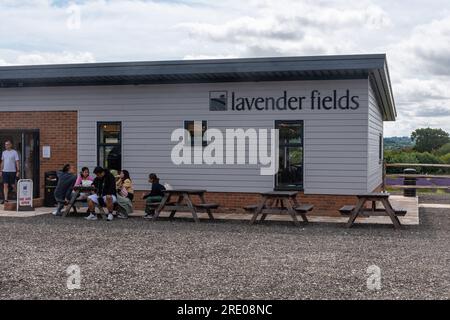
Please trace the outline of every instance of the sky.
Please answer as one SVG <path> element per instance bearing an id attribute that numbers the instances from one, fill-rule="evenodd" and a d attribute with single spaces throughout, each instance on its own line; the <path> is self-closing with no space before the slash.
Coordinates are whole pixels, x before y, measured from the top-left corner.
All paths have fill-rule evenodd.
<path id="1" fill-rule="evenodd" d="M 450 0 L 363 0 L 359 1 L 295 0 L 226 0 L 218 1 L 196 0 L 82 0 L 76 1 L 52 0 L 0 0 L 0 65 L 18 65 L 93 62 L 254 57 L 386 53 L 398 114 L 397 122 L 385 122 L 385 136 L 409 136 L 414 129 L 421 127 L 443 128 L 450 133 Z"/>

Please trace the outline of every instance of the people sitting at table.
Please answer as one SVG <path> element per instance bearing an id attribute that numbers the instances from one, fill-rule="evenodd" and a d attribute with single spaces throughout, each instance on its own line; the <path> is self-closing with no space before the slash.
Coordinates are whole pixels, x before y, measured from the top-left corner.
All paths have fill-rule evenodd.
<path id="1" fill-rule="evenodd" d="M 134 198 L 134 192 L 132 180 L 128 171 L 126 170 L 121 170 L 116 182 L 117 195 L 118 211 L 118 218 L 124 219 L 128 218 L 128 215 L 133 212 L 133 207 L 132 202 Z"/>
<path id="2" fill-rule="evenodd" d="M 75 183 L 75 186 L 87 187 L 91 186 L 94 180 L 90 175 L 90 173 L 89 168 L 85 167 L 84 166 L 81 170 L 80 174 L 79 174 Z M 78 200 L 86 200 L 89 195 L 90 194 L 84 193 L 80 193 Z"/>
<path id="3" fill-rule="evenodd" d="M 62 216 L 62 211 L 65 205 L 66 200 L 70 200 L 72 190 L 76 181 L 76 177 L 73 173 L 73 167 L 69 164 L 65 164 L 62 170 L 57 172 L 58 182 L 54 194 L 55 198 L 57 202 L 57 210 L 52 214 L 55 216 Z"/>
<path id="4" fill-rule="evenodd" d="M 96 206 L 106 207 L 108 211 L 107 221 L 112 221 L 113 219 L 114 204 L 117 203 L 117 196 L 115 178 L 108 169 L 105 169 L 101 167 L 96 167 L 94 171 L 96 177 L 93 182 L 93 186 L 96 188 L 95 194 L 88 196 L 88 212 L 89 216 L 85 218 L 88 220 L 97 220 L 97 215 L 96 217 L 95 210 Z"/>
<path id="5" fill-rule="evenodd" d="M 144 218 L 149 219 L 153 218 L 154 212 L 155 214 L 155 209 L 152 205 L 152 203 L 154 203 L 161 202 L 164 195 L 163 191 L 167 189 L 164 186 L 160 184 L 160 180 L 157 176 L 156 174 L 152 173 L 149 176 L 149 182 L 151 185 L 151 191 L 142 197 L 145 201 L 146 200 L 145 214 Z"/>
<path id="6" fill-rule="evenodd" d="M 130 177 L 129 171 L 125 170 L 121 170 L 116 183 L 117 190 L 120 191 L 120 195 L 129 198 L 132 202 L 134 198 L 134 192 L 132 180 Z"/>

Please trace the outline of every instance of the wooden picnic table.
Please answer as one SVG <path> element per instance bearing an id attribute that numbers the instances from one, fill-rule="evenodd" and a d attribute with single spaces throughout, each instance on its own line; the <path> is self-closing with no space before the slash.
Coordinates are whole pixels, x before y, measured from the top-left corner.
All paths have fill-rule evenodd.
<path id="1" fill-rule="evenodd" d="M 341 212 L 345 212 L 347 207 L 349 209 L 350 217 L 345 227 L 351 228 L 354 223 L 357 217 L 360 216 L 368 217 L 369 216 L 389 216 L 395 228 L 397 229 L 401 227 L 401 224 L 398 216 L 405 215 L 406 211 L 402 209 L 396 211 L 392 206 L 389 200 L 390 193 L 366 193 L 362 194 L 357 195 L 358 200 L 356 206 L 346 206 L 340 209 Z M 382 203 L 384 208 L 377 208 L 375 204 L 378 202 Z M 367 202 L 371 202 L 371 207 L 367 209 L 366 204 Z"/>
<path id="2" fill-rule="evenodd" d="M 70 213 L 73 207 L 75 213 L 77 213 L 76 207 L 75 204 L 81 193 L 90 193 L 96 191 L 95 187 L 91 186 L 87 187 L 83 186 L 74 186 L 72 196 L 63 214 L 63 217 L 65 217 L 70 214 Z"/>
<path id="3" fill-rule="evenodd" d="M 260 221 L 264 221 L 268 214 L 289 214 L 292 218 L 295 225 L 298 226 L 300 225 L 297 217 L 297 213 L 300 214 L 304 222 L 309 222 L 306 216 L 306 212 L 311 211 L 313 207 L 312 205 L 306 205 L 300 206 L 296 198 L 299 192 L 293 191 L 275 191 L 269 192 L 261 193 L 261 201 L 255 208 L 252 219 L 250 220 L 250 224 L 254 224 L 257 220 L 258 215 L 262 215 Z"/>
<path id="4" fill-rule="evenodd" d="M 211 209 L 215 209 L 218 208 L 218 205 L 213 203 L 206 203 L 204 195 L 207 191 L 206 190 L 190 189 L 174 189 L 172 190 L 165 190 L 163 199 L 156 210 L 152 220 L 155 221 L 159 217 L 160 213 L 164 210 L 170 211 L 170 218 L 174 217 L 177 211 L 191 212 L 193 217 L 194 221 L 198 223 L 200 221 L 197 214 L 197 210 L 206 210 L 210 220 L 214 220 L 213 213 L 212 215 Z M 192 200 L 191 196 L 196 196 L 200 198 L 200 203 L 195 205 Z M 177 198 L 175 203 L 171 203 L 170 200 L 172 196 Z"/>

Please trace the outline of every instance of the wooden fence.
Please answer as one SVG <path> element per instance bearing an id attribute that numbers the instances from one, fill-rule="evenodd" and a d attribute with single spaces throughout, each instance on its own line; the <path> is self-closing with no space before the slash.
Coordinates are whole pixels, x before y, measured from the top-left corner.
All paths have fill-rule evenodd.
<path id="1" fill-rule="evenodd" d="M 401 163 L 388 163 L 384 162 L 383 171 L 383 190 L 385 191 L 387 187 L 394 189 L 414 189 L 418 190 L 423 189 L 427 189 L 436 190 L 441 189 L 446 190 L 450 190 L 450 182 L 445 185 L 428 185 L 424 186 L 416 185 L 386 185 L 386 178 L 397 178 L 436 179 L 450 179 L 450 175 L 446 174 L 395 174 L 387 174 L 387 167 L 408 168 L 425 167 L 433 168 L 446 169 L 450 169 L 450 165 L 446 164 L 433 164 Z"/>

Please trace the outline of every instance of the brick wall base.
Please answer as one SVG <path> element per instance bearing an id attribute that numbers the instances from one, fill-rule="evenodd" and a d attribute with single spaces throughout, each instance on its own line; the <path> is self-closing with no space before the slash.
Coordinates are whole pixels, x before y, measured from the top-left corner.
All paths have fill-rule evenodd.
<path id="1" fill-rule="evenodd" d="M 297 200 L 301 203 L 314 204 L 314 209 L 309 215 L 332 216 L 340 216 L 339 210 L 342 206 L 355 204 L 357 200 L 356 196 L 338 195 L 304 195 L 303 193 L 299 193 Z M 243 208 L 245 205 L 256 204 L 260 201 L 260 195 L 256 193 L 228 193 L 209 192 L 205 194 L 205 201 L 210 202 L 218 203 L 220 207 L 219 211 L 227 213 L 241 213 L 245 212 Z M 143 210 L 145 205 L 142 197 L 145 192 L 136 190 L 134 204 L 136 210 Z M 197 197 L 193 196 L 194 202 L 198 201 Z"/>

